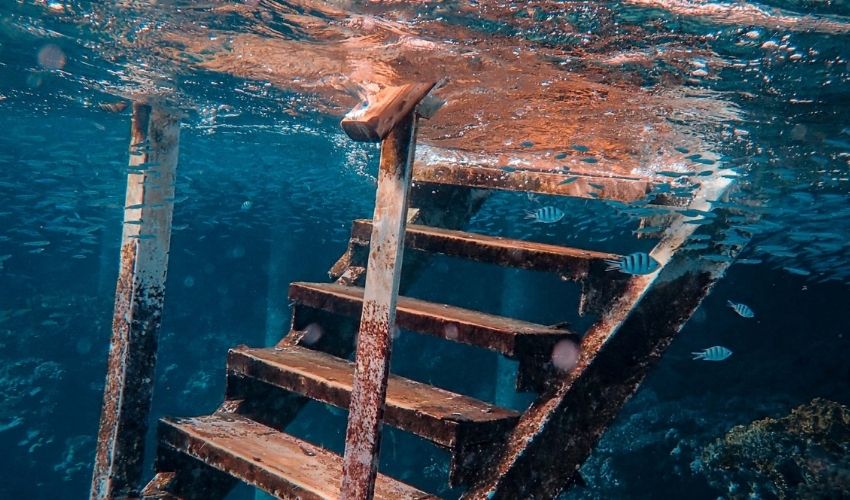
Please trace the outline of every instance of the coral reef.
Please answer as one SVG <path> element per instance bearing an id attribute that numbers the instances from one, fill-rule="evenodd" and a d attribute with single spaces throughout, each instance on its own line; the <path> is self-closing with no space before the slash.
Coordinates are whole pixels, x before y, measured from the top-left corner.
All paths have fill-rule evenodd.
<path id="1" fill-rule="evenodd" d="M 808 404 L 799 406 L 787 416 L 778 419 L 766 418 L 747 425 L 734 427 L 724 436 L 705 448 L 700 459 L 694 462 L 694 469 L 704 473 L 713 486 L 726 490 L 729 498 L 841 498 L 850 493 L 850 409 L 833 401 L 817 398 Z"/>
<path id="2" fill-rule="evenodd" d="M 721 402 L 717 400 L 715 393 L 706 392 L 685 396 L 674 397 L 656 392 L 651 384 L 647 384 L 635 396 L 604 435 L 580 471 L 586 485 L 571 489 L 560 497 L 564 499 L 629 498 L 675 498 L 683 491 L 692 491 L 691 498 L 716 498 L 703 475 L 692 470 L 691 465 L 702 453 L 703 448 L 741 419 L 741 415 L 759 415 L 783 412 L 784 406 L 781 402 L 768 398 L 763 399 L 727 397 Z M 657 380 L 670 380 L 660 376 Z"/>

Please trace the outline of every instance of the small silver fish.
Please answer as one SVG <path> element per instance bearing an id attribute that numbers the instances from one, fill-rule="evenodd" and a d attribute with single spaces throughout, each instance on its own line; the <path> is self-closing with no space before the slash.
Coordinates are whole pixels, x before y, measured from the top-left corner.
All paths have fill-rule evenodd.
<path id="1" fill-rule="evenodd" d="M 618 260 L 605 260 L 608 265 L 607 271 L 616 270 L 626 274 L 641 275 L 651 274 L 656 271 L 660 266 L 659 262 L 644 252 L 638 252 L 624 256 Z"/>
<path id="2" fill-rule="evenodd" d="M 545 206 L 534 211 L 526 212 L 526 219 L 532 219 L 535 223 L 539 222 L 549 224 L 558 222 L 565 216 L 565 212 L 557 207 Z"/>
<path id="3" fill-rule="evenodd" d="M 737 314 L 744 318 L 753 318 L 755 314 L 751 308 L 745 304 L 741 303 L 735 303 L 730 300 L 727 300 L 727 305 L 733 309 Z"/>
<path id="4" fill-rule="evenodd" d="M 731 350 L 722 346 L 713 346 L 702 351 L 696 352 L 692 352 L 693 360 L 718 361 L 723 361 L 733 354 Z"/>
<path id="5" fill-rule="evenodd" d="M 792 274 L 803 276 L 808 276 L 811 274 L 809 271 L 802 269 L 788 266 L 784 266 L 783 269 Z"/>
<path id="6" fill-rule="evenodd" d="M 762 263 L 762 259 L 745 258 L 741 258 L 736 260 L 735 263 L 739 264 L 748 265 L 755 265 L 760 264 Z"/>

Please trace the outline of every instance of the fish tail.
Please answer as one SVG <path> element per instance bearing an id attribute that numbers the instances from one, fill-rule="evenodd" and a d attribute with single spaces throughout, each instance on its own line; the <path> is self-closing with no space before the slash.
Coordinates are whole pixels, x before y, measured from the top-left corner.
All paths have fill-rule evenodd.
<path id="1" fill-rule="evenodd" d="M 734 308 L 735 307 L 735 303 L 730 300 L 727 300 L 727 306 Z"/>
<path id="2" fill-rule="evenodd" d="M 691 354 L 694 356 L 693 359 L 694 360 L 704 359 L 706 354 L 703 352 L 692 352 Z"/>
<path id="3" fill-rule="evenodd" d="M 616 260 L 605 260 L 606 266 L 607 264 L 606 271 L 608 271 L 621 270 L 621 266 L 620 261 Z"/>

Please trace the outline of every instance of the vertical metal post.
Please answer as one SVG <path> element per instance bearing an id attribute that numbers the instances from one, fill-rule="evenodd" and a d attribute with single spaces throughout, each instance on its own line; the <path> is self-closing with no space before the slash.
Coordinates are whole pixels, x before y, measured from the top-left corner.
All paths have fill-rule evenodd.
<path id="1" fill-rule="evenodd" d="M 400 120 L 382 142 L 378 184 L 360 327 L 357 344 L 355 373 L 346 438 L 341 498 L 348 500 L 364 500 L 372 497 L 377 469 L 377 462 L 380 443 L 380 427 L 387 385 L 391 345 L 391 334 L 395 324 L 396 304 L 400 278 L 408 196 L 415 148 L 416 124 L 417 116 L 414 110 Z"/>
<path id="2" fill-rule="evenodd" d="M 174 183 L 179 143 L 179 118 L 163 109 L 147 104 L 133 103 L 129 165 L 120 259 L 120 268 L 116 291 L 108 366 L 90 497 L 94 499 L 118 499 L 133 495 L 140 486 L 145 440 L 154 379 L 157 339 L 162 314 L 174 199 Z"/>

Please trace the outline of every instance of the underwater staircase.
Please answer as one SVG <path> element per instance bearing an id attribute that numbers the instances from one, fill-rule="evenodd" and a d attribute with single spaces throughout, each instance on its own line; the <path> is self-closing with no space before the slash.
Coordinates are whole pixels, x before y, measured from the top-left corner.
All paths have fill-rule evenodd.
<path id="1" fill-rule="evenodd" d="M 583 178 L 566 183 L 567 174 L 503 171 L 469 167 L 432 167 L 416 165 L 413 174 L 415 187 L 401 227 L 404 247 L 418 251 L 405 260 L 405 276 L 415 274 L 428 254 L 439 254 L 499 265 L 554 273 L 582 285 L 581 312 L 599 312 L 599 320 L 581 335 L 564 325 L 547 326 L 398 295 L 395 319 L 398 328 L 490 350 L 518 362 L 517 390 L 537 392 L 538 398 L 524 414 L 393 374 L 387 377 L 382 422 L 425 439 L 451 453 L 448 484 L 467 486 L 464 498 L 551 498 L 577 480 L 577 470 L 614 417 L 728 264 L 678 250 L 693 231 L 712 231 L 712 224 L 690 224 L 674 210 L 652 255 L 662 267 L 651 275 L 632 276 L 606 270 L 606 261 L 621 258 L 609 253 L 470 233 L 459 230 L 480 203 L 480 189 L 501 189 L 624 201 L 638 200 L 653 188 L 649 180 L 622 178 Z M 282 431 L 309 399 L 345 409 L 353 400 L 356 364 L 351 361 L 364 304 L 366 271 L 370 264 L 370 244 L 376 233 L 371 220 L 355 220 L 348 249 L 331 271 L 332 283 L 291 283 L 289 293 L 293 314 L 291 331 L 276 346 L 263 348 L 235 347 L 228 352 L 226 400 L 213 415 L 188 418 L 164 418 L 159 421 L 156 475 L 141 494 L 143 498 L 222 499 L 240 480 L 280 498 L 323 499 L 343 497 L 343 457 Z M 706 211 L 732 182 L 725 177 L 704 178 L 691 199 L 678 201 L 678 205 Z M 397 500 L 437 497 L 379 473 L 374 482 L 374 497 Z M 575 368 L 564 374 L 550 362 L 554 345 L 565 340 L 577 343 L 582 354 Z M 309 328 L 319 322 L 326 333 L 317 340 Z M 409 98 L 417 103 L 427 92 Z"/>

